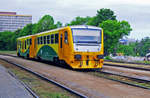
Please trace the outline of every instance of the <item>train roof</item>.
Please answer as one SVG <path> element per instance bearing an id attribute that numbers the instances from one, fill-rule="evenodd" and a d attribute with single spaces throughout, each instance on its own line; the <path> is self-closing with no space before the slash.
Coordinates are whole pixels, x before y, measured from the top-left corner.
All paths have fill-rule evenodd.
<path id="1" fill-rule="evenodd" d="M 81 28 L 86 29 L 97 29 L 101 30 L 101 28 L 95 26 L 83 25 L 75 25 L 71 26 L 66 26 L 69 27 L 72 29 L 74 28 L 78 28 L 83 29 Z M 36 35 L 44 34 L 45 33 L 59 30 L 64 28 L 66 27 L 63 27 L 55 29 L 42 32 L 32 35 L 29 35 L 17 38 L 18 39 L 20 39 L 33 36 Z"/>
<path id="2" fill-rule="evenodd" d="M 70 26 L 71 29 L 76 28 L 80 28 L 83 29 L 81 28 L 86 29 L 100 29 L 101 31 L 101 28 L 95 26 L 83 25 L 73 25 L 75 26 Z"/>

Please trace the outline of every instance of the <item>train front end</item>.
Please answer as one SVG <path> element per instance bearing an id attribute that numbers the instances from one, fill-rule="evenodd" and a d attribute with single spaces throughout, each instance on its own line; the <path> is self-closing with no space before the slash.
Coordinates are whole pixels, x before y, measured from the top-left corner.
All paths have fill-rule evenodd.
<path id="1" fill-rule="evenodd" d="M 71 28 L 73 41 L 73 47 L 74 51 L 73 54 L 74 56 L 72 61 L 70 65 L 74 68 L 77 69 L 98 69 L 102 68 L 104 59 L 103 60 L 104 55 L 103 57 L 104 52 L 103 35 L 103 30 L 101 28 L 90 26 L 83 26 L 81 27 L 73 27 Z"/>

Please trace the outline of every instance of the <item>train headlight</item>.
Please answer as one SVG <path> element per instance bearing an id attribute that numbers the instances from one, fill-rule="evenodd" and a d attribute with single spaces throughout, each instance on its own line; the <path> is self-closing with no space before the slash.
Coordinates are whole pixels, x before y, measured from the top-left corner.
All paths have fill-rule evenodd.
<path id="1" fill-rule="evenodd" d="M 78 54 L 73 57 L 77 60 L 81 60 L 81 55 Z"/>
<path id="2" fill-rule="evenodd" d="M 103 59 L 105 57 L 102 55 L 97 55 L 98 60 L 99 59 Z"/>

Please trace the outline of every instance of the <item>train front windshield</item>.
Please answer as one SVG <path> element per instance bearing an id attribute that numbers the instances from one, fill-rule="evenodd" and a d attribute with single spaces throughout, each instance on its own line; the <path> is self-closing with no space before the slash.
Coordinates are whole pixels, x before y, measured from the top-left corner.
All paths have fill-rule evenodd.
<path id="1" fill-rule="evenodd" d="M 96 44 L 100 44 L 101 42 L 101 31 L 97 29 L 72 29 L 73 35 L 73 42 L 76 43 L 86 43 L 91 44 L 89 43 L 93 44 L 92 43 Z"/>

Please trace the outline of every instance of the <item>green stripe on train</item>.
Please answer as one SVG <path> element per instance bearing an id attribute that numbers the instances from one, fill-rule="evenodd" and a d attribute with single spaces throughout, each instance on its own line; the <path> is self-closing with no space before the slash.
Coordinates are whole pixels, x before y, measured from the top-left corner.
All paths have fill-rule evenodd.
<path id="1" fill-rule="evenodd" d="M 58 57 L 57 53 L 55 52 L 53 48 L 47 45 L 46 45 L 42 47 L 41 47 L 37 54 L 37 57 L 42 59 L 47 60 L 53 61 L 54 56 L 55 57 Z"/>
<path id="2" fill-rule="evenodd" d="M 18 53 L 21 55 L 19 56 L 27 57 L 27 54 L 29 54 L 29 48 L 25 51 L 27 52 L 22 53 L 20 49 L 19 48 Z"/>

